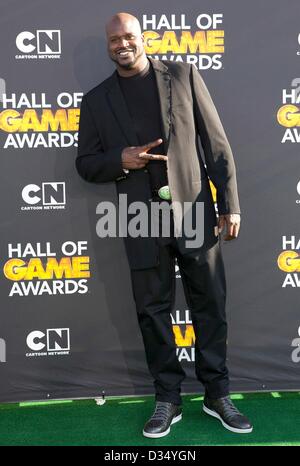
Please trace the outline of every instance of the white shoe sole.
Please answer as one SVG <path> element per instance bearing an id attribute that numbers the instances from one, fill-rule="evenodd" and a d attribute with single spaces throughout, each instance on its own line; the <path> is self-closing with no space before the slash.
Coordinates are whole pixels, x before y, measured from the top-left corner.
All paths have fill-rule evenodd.
<path id="1" fill-rule="evenodd" d="M 217 412 L 213 411 L 208 408 L 203 404 L 203 411 L 209 415 L 210 415 L 220 420 L 222 424 L 224 427 L 232 432 L 237 433 L 242 433 L 240 434 L 247 433 L 251 433 L 253 429 L 253 427 L 246 429 L 240 429 L 232 427 L 225 423 L 223 419 L 221 417 Z"/>
<path id="2" fill-rule="evenodd" d="M 143 434 L 145 437 L 152 438 L 158 438 L 163 437 L 169 434 L 170 432 L 170 426 L 175 423 L 180 421 L 182 418 L 182 412 L 181 414 L 173 418 L 173 419 L 170 425 L 166 431 L 159 433 L 148 433 L 143 430 Z"/>

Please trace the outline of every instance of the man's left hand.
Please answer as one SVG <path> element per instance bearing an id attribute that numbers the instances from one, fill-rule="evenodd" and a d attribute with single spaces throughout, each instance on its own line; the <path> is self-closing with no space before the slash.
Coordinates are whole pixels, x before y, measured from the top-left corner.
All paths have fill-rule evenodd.
<path id="1" fill-rule="evenodd" d="M 224 237 L 224 241 L 229 241 L 234 239 L 238 237 L 240 226 L 241 218 L 240 214 L 228 214 L 224 215 L 220 215 L 218 220 L 218 224 L 219 232 L 220 234 L 226 225 L 226 232 Z"/>

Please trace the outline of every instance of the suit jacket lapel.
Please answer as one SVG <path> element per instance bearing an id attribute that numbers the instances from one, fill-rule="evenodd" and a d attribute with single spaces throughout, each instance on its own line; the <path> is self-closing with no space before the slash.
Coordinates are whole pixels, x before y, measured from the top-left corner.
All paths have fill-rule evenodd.
<path id="1" fill-rule="evenodd" d="M 107 86 L 108 90 L 107 95 L 108 101 L 112 111 L 123 133 L 125 138 L 130 146 L 138 146 L 139 144 L 136 134 L 133 128 L 132 120 L 130 115 L 118 81 L 117 72 L 115 71 L 108 81 Z"/>
<path id="2" fill-rule="evenodd" d="M 162 122 L 162 127 L 166 152 L 167 153 L 169 145 L 171 130 L 171 108 L 172 104 L 171 85 L 171 77 L 168 71 L 168 68 L 164 65 L 162 61 L 156 60 L 150 57 L 148 57 L 153 67 L 155 74 L 157 85 L 159 97 L 161 114 Z"/>

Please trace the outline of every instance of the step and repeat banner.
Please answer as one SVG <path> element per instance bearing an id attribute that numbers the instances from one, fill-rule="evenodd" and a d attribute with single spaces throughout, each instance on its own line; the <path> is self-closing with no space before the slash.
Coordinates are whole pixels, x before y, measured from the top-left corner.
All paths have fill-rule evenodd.
<path id="1" fill-rule="evenodd" d="M 116 12 L 125 11 L 138 17 L 145 33 L 147 56 L 194 64 L 206 82 L 220 115 L 235 156 L 242 212 L 242 225 L 239 239 L 223 246 L 228 288 L 227 313 L 229 326 L 228 355 L 232 391 L 300 390 L 300 320 L 299 305 L 300 271 L 300 237 L 299 224 L 300 202 L 300 33 L 298 0 L 292 0 L 286 4 L 277 0 L 246 2 L 211 0 L 166 3 L 157 0 L 136 2 L 87 0 L 59 1 L 32 0 L 12 2 L 1 0 L 0 137 L 1 161 L 1 220 L 0 402 L 153 393 L 152 381 L 148 373 L 140 331 L 137 322 L 125 249 L 122 238 L 98 238 L 96 230 L 98 220 L 97 205 L 103 201 L 117 201 L 115 184 L 89 184 L 80 178 L 75 169 L 81 96 L 114 72 L 114 66 L 107 56 L 105 36 L 105 21 Z M 185 301 L 179 271 L 176 266 L 177 296 L 172 321 L 178 356 L 187 374 L 182 391 L 202 393 L 203 388 L 194 376 L 194 333 L 189 309 Z"/>

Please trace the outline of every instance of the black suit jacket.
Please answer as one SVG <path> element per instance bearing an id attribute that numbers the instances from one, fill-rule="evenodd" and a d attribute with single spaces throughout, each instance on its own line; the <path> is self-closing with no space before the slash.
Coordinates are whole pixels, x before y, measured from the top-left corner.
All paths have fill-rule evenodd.
<path id="1" fill-rule="evenodd" d="M 163 134 L 168 156 L 168 177 L 174 208 L 174 218 L 176 227 L 180 232 L 183 220 L 181 204 L 188 201 L 194 205 L 200 201 L 204 203 L 204 219 L 205 231 L 204 242 L 200 249 L 205 249 L 214 245 L 219 240 L 216 231 L 216 216 L 208 180 L 208 175 L 217 189 L 217 200 L 219 214 L 240 213 L 236 181 L 235 165 L 230 147 L 216 109 L 201 76 L 193 65 L 176 62 L 156 60 L 149 58 L 155 72 L 160 104 Z M 130 170 L 129 174 L 124 174 L 121 156 L 122 150 L 126 147 L 139 145 L 119 84 L 116 70 L 110 77 L 84 95 L 82 100 L 79 127 L 78 154 L 76 161 L 76 166 L 79 173 L 86 181 L 97 183 L 116 181 L 118 195 L 123 193 L 128 196 L 128 202 L 143 201 L 149 206 L 151 201 L 151 193 L 148 169 Z M 125 245 L 131 269 L 140 269 L 155 266 L 158 262 L 158 247 L 155 238 L 147 237 L 130 238 L 125 237 Z M 183 254 L 193 250 L 186 247 L 186 239 L 184 232 L 178 239 L 179 248 Z M 205 159 L 205 166 L 201 157 L 198 137 L 199 135 Z"/>

